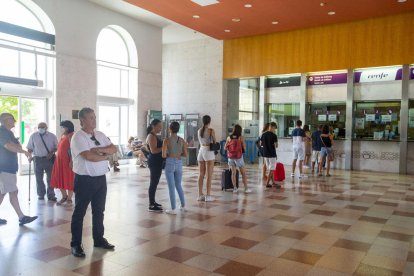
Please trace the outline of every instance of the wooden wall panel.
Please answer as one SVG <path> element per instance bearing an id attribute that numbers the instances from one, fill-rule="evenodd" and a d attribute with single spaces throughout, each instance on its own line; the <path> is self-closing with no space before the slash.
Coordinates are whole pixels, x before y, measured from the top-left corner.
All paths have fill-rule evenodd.
<path id="1" fill-rule="evenodd" d="M 280 33 L 229 40 L 224 41 L 224 63 L 223 78 L 225 79 L 282 74 L 308 72 L 393 65 L 414 63 L 414 12 L 411 12 L 392 16 L 326 26 Z"/>

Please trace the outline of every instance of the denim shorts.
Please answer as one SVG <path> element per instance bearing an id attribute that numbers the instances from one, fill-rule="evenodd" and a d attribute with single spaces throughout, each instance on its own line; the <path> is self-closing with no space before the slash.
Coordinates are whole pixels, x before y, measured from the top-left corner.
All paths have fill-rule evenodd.
<path id="1" fill-rule="evenodd" d="M 234 166 L 238 168 L 241 168 L 245 166 L 244 160 L 242 156 L 241 158 L 237 159 L 228 159 L 228 165 L 230 166 Z"/>
<path id="2" fill-rule="evenodd" d="M 320 152 L 320 156 L 322 157 L 326 157 L 327 156 L 332 152 L 332 148 L 330 147 L 322 147 Z"/>

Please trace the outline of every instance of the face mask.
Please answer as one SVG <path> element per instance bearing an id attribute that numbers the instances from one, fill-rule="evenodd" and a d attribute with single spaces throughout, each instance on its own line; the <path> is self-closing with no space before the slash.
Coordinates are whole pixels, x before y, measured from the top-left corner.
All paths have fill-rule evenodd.
<path id="1" fill-rule="evenodd" d="M 38 128 L 38 132 L 43 135 L 46 131 L 46 129 L 44 128 Z"/>

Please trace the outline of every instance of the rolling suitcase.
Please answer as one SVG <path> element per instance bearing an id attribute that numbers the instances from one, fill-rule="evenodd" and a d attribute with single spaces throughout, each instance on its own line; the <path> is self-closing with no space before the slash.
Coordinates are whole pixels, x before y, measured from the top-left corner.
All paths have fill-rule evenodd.
<path id="1" fill-rule="evenodd" d="M 222 186 L 222 190 L 226 190 L 229 189 L 233 190 L 234 188 L 231 178 L 231 170 L 227 169 L 224 169 L 222 173 L 221 184 Z M 239 185 L 239 172 L 237 169 L 236 174 L 236 186 L 238 189 Z"/>
<path id="2" fill-rule="evenodd" d="M 283 164 L 278 162 L 276 166 L 276 168 L 273 173 L 274 182 L 275 181 L 281 181 L 285 180 L 285 173 L 284 166 Z"/>

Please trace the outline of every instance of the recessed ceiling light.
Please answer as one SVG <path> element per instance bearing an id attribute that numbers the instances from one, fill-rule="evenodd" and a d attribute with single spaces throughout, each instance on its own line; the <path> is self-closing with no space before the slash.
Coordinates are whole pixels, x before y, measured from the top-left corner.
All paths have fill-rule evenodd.
<path id="1" fill-rule="evenodd" d="M 231 31 L 227 29 L 223 31 L 229 33 Z"/>
<path id="2" fill-rule="evenodd" d="M 322 7 L 326 5 L 326 3 L 322 2 L 320 4 L 321 8 Z"/>
<path id="3" fill-rule="evenodd" d="M 245 4 L 244 7 L 247 8 L 251 8 L 252 6 L 252 4 Z"/>
<path id="4" fill-rule="evenodd" d="M 240 18 L 233 18 L 232 21 L 235 22 L 240 22 L 241 21 Z"/>
<path id="5" fill-rule="evenodd" d="M 272 24 L 275 25 L 279 23 L 278 21 L 272 21 Z"/>
<path id="6" fill-rule="evenodd" d="M 198 15 L 193 15 L 194 20 L 195 19 L 199 19 L 201 17 Z"/>
<path id="7" fill-rule="evenodd" d="M 335 15 L 336 13 L 337 12 L 331 11 L 327 13 L 329 14 L 327 15 Z"/>
<path id="8" fill-rule="evenodd" d="M 408 1 L 406 0 L 398 0 L 399 3 L 402 3 Z"/>

